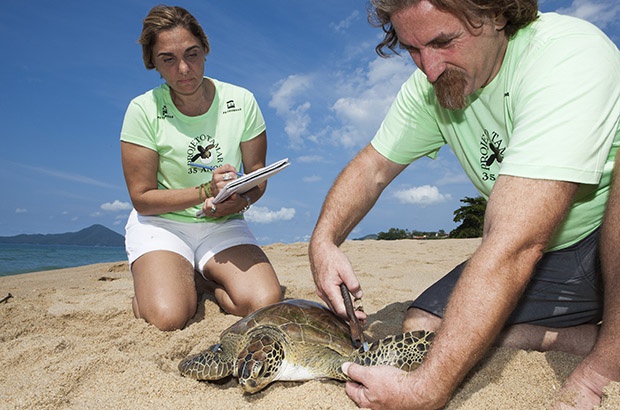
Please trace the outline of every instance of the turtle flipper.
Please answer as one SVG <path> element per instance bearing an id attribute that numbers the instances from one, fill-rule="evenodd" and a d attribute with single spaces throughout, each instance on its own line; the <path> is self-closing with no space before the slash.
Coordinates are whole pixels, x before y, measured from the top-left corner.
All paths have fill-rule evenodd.
<path id="1" fill-rule="evenodd" d="M 199 380 L 219 380 L 232 374 L 233 370 L 233 359 L 229 353 L 218 343 L 203 351 L 198 354 L 185 358 L 179 363 L 178 368 L 183 376 L 190 377 Z"/>
<path id="2" fill-rule="evenodd" d="M 366 366 L 390 365 L 406 371 L 414 370 L 422 361 L 426 354 L 436 333 L 422 330 L 418 330 L 388 337 L 372 344 L 366 352 L 361 346 L 352 356 L 355 363 Z"/>

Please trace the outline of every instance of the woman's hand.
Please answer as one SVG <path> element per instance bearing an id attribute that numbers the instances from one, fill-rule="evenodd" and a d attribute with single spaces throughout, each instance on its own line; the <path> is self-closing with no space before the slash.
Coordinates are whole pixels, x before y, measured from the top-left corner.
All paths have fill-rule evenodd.
<path id="1" fill-rule="evenodd" d="M 244 208 L 248 205 L 248 201 L 240 195 L 233 193 L 230 197 L 223 201 L 216 204 L 213 204 L 214 197 L 207 198 L 203 205 L 202 212 L 205 216 L 214 218 L 221 217 L 242 212 Z"/>
<path id="2" fill-rule="evenodd" d="M 217 196 L 217 195 L 226 185 L 232 181 L 237 178 L 237 170 L 232 165 L 228 164 L 224 164 L 214 170 L 212 174 L 212 178 L 210 182 L 211 186 L 211 192 L 213 197 Z"/>
<path id="3" fill-rule="evenodd" d="M 212 217 L 221 217 L 241 212 L 248 205 L 248 201 L 242 196 L 235 193 L 223 201 L 213 205 L 213 200 L 226 185 L 237 178 L 237 171 L 231 164 L 226 164 L 213 171 L 212 178 L 210 182 L 210 191 L 212 196 L 206 199 L 203 205 L 202 211 L 205 216 Z"/>

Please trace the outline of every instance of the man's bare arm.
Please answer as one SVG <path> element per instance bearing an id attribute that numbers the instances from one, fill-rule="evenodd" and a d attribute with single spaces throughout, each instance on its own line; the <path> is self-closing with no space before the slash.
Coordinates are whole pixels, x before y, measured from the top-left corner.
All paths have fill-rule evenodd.
<path id="1" fill-rule="evenodd" d="M 485 229 L 482 243 L 470 260 L 454 290 L 438 333 L 427 359 L 417 374 L 449 396 L 467 373 L 478 361 L 497 337 L 509 315 L 515 307 L 551 237 L 566 215 L 578 186 L 573 183 L 500 176 L 490 197 L 485 216 Z"/>
<path id="2" fill-rule="evenodd" d="M 406 166 L 392 162 L 377 152 L 372 146 L 368 145 L 351 161 L 338 177 L 327 195 L 309 245 L 309 254 L 313 275 L 319 296 L 337 313 L 346 318 L 344 306 L 339 286 L 341 282 L 346 284 L 355 297 L 361 297 L 361 287 L 346 256 L 337 248 L 374 205 L 384 189 Z"/>

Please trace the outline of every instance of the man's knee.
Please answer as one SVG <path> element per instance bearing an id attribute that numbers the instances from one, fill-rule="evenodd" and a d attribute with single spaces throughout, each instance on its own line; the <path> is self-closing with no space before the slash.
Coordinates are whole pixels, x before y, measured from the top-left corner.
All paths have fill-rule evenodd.
<path id="1" fill-rule="evenodd" d="M 419 330 L 436 331 L 440 324 L 442 319 L 439 317 L 423 310 L 415 308 L 411 308 L 407 310 L 403 323 L 403 332 Z"/>

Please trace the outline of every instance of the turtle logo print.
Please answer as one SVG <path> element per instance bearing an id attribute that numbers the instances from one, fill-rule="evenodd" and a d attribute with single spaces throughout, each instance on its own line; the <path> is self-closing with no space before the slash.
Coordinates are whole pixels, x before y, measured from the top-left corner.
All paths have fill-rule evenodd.
<path id="1" fill-rule="evenodd" d="M 222 165 L 224 161 L 220 146 L 212 136 L 202 134 L 192 139 L 187 149 L 187 163 L 196 162 L 216 167 Z M 188 167 L 188 173 L 209 172 L 207 169 L 202 169 L 194 167 Z"/>
<path id="2" fill-rule="evenodd" d="M 203 147 L 200 145 L 197 146 L 198 153 L 194 155 L 191 159 L 191 162 L 194 162 L 199 159 L 199 158 L 208 160 L 211 156 L 212 155 L 211 151 L 215 146 L 215 144 L 210 144 L 205 147 Z"/>
<path id="3" fill-rule="evenodd" d="M 496 132 L 490 132 L 484 128 L 480 143 L 480 164 L 482 171 L 482 180 L 488 180 L 495 181 L 497 177 L 497 172 L 492 172 L 492 167 L 494 163 L 501 164 L 503 160 L 503 155 L 506 148 L 502 146 L 503 141 L 501 140 L 500 135 Z M 496 166 L 494 170 L 498 170 Z"/>

